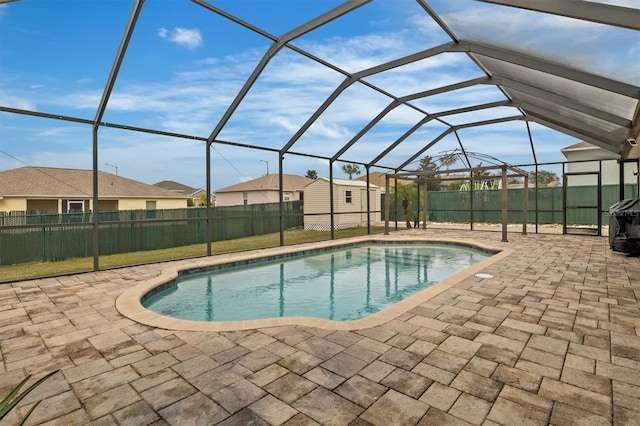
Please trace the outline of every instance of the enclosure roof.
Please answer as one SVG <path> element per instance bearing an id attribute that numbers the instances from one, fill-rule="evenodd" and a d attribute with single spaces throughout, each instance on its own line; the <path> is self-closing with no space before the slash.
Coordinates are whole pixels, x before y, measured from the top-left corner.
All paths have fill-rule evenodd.
<path id="1" fill-rule="evenodd" d="M 531 125 L 551 129 L 624 157 L 630 153 L 626 145 L 637 142 L 640 133 L 639 106 L 640 92 L 639 55 L 640 10 L 633 1 L 535 0 L 463 0 L 458 1 L 428 0 L 388 2 L 384 0 L 355 0 L 314 4 L 316 14 L 302 21 L 291 1 L 272 12 L 283 22 L 272 32 L 260 26 L 255 15 L 251 21 L 239 17 L 250 14 L 231 1 L 182 0 L 198 10 L 204 16 L 237 31 L 248 32 L 268 43 L 257 62 L 244 63 L 242 77 L 229 93 L 222 84 L 208 97 L 211 110 L 220 110 L 206 132 L 185 130 L 176 119 L 174 129 L 146 127 L 144 119 L 132 126 L 128 115 L 111 112 L 116 121 L 104 119 L 128 93 L 125 84 L 118 86 L 125 61 L 155 60 L 154 55 L 135 42 L 136 27 L 148 16 L 144 12 L 169 5 L 151 0 L 134 0 L 108 75 L 102 92 L 90 100 L 95 115 L 90 118 L 53 111 L 42 111 L 26 103 L 16 106 L 0 96 L 0 112 L 37 116 L 88 125 L 97 129 L 110 128 L 198 141 L 214 147 L 223 145 L 272 152 L 280 159 L 286 155 L 307 156 L 333 162 L 346 162 L 398 171 L 411 171 L 423 155 L 440 156 L 442 147 L 455 152 L 471 167 L 468 153 L 492 146 L 480 141 L 477 131 L 498 128 L 518 131 L 519 148 L 536 164 L 546 144 L 532 136 Z M 386 51 L 383 62 L 348 56 L 353 50 L 327 52 L 329 47 L 359 45 L 359 24 L 380 25 L 407 18 L 420 21 L 423 34 L 411 34 L 413 44 Z M 318 86 L 325 87 L 322 98 L 313 97 L 314 109 L 305 109 L 299 104 L 314 87 L 296 82 L 306 75 L 291 68 L 281 70 L 275 65 L 285 57 L 311 64 L 318 73 Z M 566 30 L 536 38 L 528 37 L 526 23 L 546 22 Z M 292 99 L 286 109 L 275 111 L 275 98 L 260 91 L 266 84 L 276 82 L 283 97 Z M 250 133 L 264 122 L 275 123 L 290 133 Z M 374 7 L 388 8 L 388 16 L 375 22 L 363 20 Z M 588 55 L 589 34 L 608 46 L 596 55 Z M 357 110 L 335 110 L 343 98 L 352 96 Z M 316 135 L 329 126 L 336 144 L 324 143 Z M 505 156 L 512 147 L 504 140 L 499 143 Z M 217 42 L 232 45 L 237 41 L 232 35 Z M 481 25 L 475 25 L 479 11 L 487 13 Z M 383 50 L 390 39 L 379 39 L 377 49 Z M 260 111 L 259 117 L 246 114 L 249 107 Z M 11 6 L 30 1 L 0 1 Z M 607 68 L 616 54 L 616 69 Z M 167 29 L 159 28 L 158 35 L 166 37 Z M 187 108 L 188 101 L 174 108 Z M 374 142 L 367 139 L 379 133 Z M 276 187 L 272 181 L 264 187 Z M 222 61 L 222 55 L 211 62 Z M 68 65 L 82 67 L 82 63 Z"/>

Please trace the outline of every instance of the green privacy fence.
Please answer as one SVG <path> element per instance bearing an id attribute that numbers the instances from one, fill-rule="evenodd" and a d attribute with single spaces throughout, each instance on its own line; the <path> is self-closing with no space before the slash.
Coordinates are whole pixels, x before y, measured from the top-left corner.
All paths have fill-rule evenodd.
<path id="1" fill-rule="evenodd" d="M 0 214 L 0 266 L 32 262 L 54 261 L 93 255 L 93 238 L 92 213 L 72 214 L 29 214 L 22 212 L 13 212 L 9 214 Z M 206 242 L 206 208 L 188 208 L 186 209 L 118 211 L 99 212 L 100 230 L 100 254 L 105 255 L 176 247 Z M 212 208 L 212 241 L 220 241 L 279 232 L 280 228 L 280 208 L 278 203 L 254 205 L 221 207 Z M 284 202 L 284 229 L 303 227 L 302 201 Z"/>
<path id="2" fill-rule="evenodd" d="M 0 266 L 32 262 L 41 262 L 93 256 L 93 237 L 92 214 L 26 214 L 22 212 L 0 213 Z M 176 247 L 206 242 L 206 208 L 189 208 L 187 209 L 119 211 L 99 212 L 100 230 L 100 254 L 104 255 Z M 470 191 L 452 191 L 432 192 L 428 194 L 429 220 L 440 222 L 470 222 L 501 223 L 501 190 L 473 191 L 473 203 Z M 220 241 L 279 232 L 279 203 L 241 206 L 217 207 L 212 209 L 212 241 Z M 539 188 L 537 192 L 537 219 L 536 214 L 536 191 L 532 188 L 529 192 L 528 222 L 542 224 L 563 224 L 563 188 Z M 569 187 L 567 193 L 567 206 L 597 206 L 597 186 Z M 567 209 L 567 225 L 595 225 L 597 221 L 597 209 L 589 208 Z M 284 227 L 288 229 L 303 227 L 303 207 L 301 201 L 284 203 Z M 522 223 L 522 189 L 509 189 L 508 194 L 508 219 L 510 223 Z M 608 223 L 607 209 L 619 200 L 619 187 L 615 185 L 603 185 L 601 190 L 602 204 L 602 223 Z M 633 198 L 637 193 L 636 184 L 625 185 L 625 198 Z M 398 221 L 405 221 L 402 206 L 398 201 L 397 208 Z M 393 204 L 390 208 L 390 220 L 395 221 L 396 211 Z M 413 200 L 411 210 L 417 213 L 419 203 Z M 384 194 L 381 202 L 384 207 Z"/>
<path id="3" fill-rule="evenodd" d="M 502 205 L 501 190 L 472 191 L 449 191 L 429 192 L 427 202 L 428 220 L 438 222 L 471 222 L 494 223 L 500 223 L 502 219 L 501 207 Z M 567 223 L 574 225 L 597 225 L 597 208 L 587 208 L 587 206 L 598 206 L 598 191 L 596 186 L 577 186 L 567 188 Z M 559 187 L 537 188 L 537 224 L 562 224 L 564 220 L 563 199 L 563 188 Z M 522 223 L 524 189 L 509 189 L 507 197 L 508 223 Z M 608 221 L 607 209 L 619 200 L 619 185 L 603 185 L 601 190 L 602 204 L 602 221 L 605 225 Z M 528 189 L 528 223 L 536 223 L 536 189 Z M 389 211 L 389 221 L 405 221 L 401 200 L 395 206 L 391 203 Z M 625 189 L 625 198 L 633 198 L 637 193 L 636 184 L 626 184 Z M 409 208 L 415 216 L 420 209 L 420 219 L 423 206 L 414 197 Z M 384 206 L 384 195 L 382 195 L 382 206 Z"/>

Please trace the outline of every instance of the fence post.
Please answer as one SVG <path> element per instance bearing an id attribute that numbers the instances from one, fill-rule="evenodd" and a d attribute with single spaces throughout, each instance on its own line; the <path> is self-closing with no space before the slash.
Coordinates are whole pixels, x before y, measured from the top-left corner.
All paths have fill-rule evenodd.
<path id="1" fill-rule="evenodd" d="M 528 176 L 526 175 L 524 176 L 523 201 L 523 225 L 522 234 L 527 236 L 528 209 Z"/>
<path id="2" fill-rule="evenodd" d="M 46 228 L 44 225 L 42 228 L 41 249 L 41 253 L 42 263 L 46 262 L 46 247 L 45 249 L 46 241 Z M 44 224 L 44 215 L 40 213 L 40 222 Z"/>
<path id="3" fill-rule="evenodd" d="M 507 211 L 507 170 L 505 164 L 502 167 L 501 185 L 502 185 L 502 217 L 502 242 L 508 242 L 507 235 L 508 209 Z"/>

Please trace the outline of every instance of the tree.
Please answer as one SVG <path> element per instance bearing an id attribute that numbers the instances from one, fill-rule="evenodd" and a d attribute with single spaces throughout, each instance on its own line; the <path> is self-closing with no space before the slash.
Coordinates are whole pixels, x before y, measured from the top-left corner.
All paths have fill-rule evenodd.
<path id="1" fill-rule="evenodd" d="M 352 180 L 352 175 L 358 175 L 361 173 L 358 165 L 354 164 L 345 164 L 347 165 L 343 165 L 341 169 L 344 173 L 348 174 L 350 180 L 351 178 Z"/>
<path id="2" fill-rule="evenodd" d="M 207 195 L 206 193 L 202 193 L 198 195 L 197 200 L 197 206 L 199 207 L 206 206 L 207 204 Z M 211 200 L 211 204 L 212 206 L 214 205 L 214 201 L 212 196 Z"/>
<path id="3" fill-rule="evenodd" d="M 446 168 L 448 172 L 449 166 L 450 166 L 456 163 L 458 159 L 458 156 L 454 153 L 448 153 L 440 157 L 439 161 L 441 166 Z"/>
<path id="4" fill-rule="evenodd" d="M 546 187 L 552 182 L 558 182 L 560 181 L 556 173 L 554 172 L 543 170 L 538 170 L 538 172 L 529 172 L 530 185 L 533 187 L 537 186 L 540 187 Z"/>
<path id="5" fill-rule="evenodd" d="M 422 193 L 418 194 L 416 185 L 410 184 L 397 184 L 397 192 L 395 191 L 395 187 L 391 187 L 390 190 L 389 198 L 391 202 L 395 203 L 400 199 L 402 203 L 402 209 L 405 219 L 407 230 L 412 228 L 411 220 L 415 221 L 417 218 L 416 212 L 412 210 L 412 205 L 419 205 L 423 199 Z"/>
<path id="6" fill-rule="evenodd" d="M 418 180 L 422 186 L 426 183 L 428 191 L 440 191 L 441 189 L 440 184 L 442 179 L 435 174 L 430 174 L 428 175 L 423 175 L 418 178 Z M 425 171 L 436 172 L 438 171 L 438 167 L 436 163 L 432 161 L 432 156 L 425 156 L 420 160 L 419 171 Z"/>
<path id="7" fill-rule="evenodd" d="M 314 179 L 314 180 L 318 178 L 317 172 L 314 170 L 311 169 L 307 170 L 305 177 L 309 178 L 310 179 Z"/>
<path id="8" fill-rule="evenodd" d="M 472 176 L 475 177 L 487 177 L 491 176 L 491 174 L 488 170 L 484 169 L 482 169 L 483 165 L 482 162 L 479 162 L 476 167 L 477 168 L 472 169 Z"/>

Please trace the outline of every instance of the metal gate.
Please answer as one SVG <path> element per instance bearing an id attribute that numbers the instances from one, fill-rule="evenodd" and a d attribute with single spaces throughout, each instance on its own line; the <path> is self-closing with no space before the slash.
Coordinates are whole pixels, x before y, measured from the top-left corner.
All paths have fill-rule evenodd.
<path id="1" fill-rule="evenodd" d="M 590 171 L 584 172 L 569 172 L 564 174 L 563 185 L 563 234 L 572 234 L 602 236 L 602 215 L 601 176 L 600 172 Z"/>

